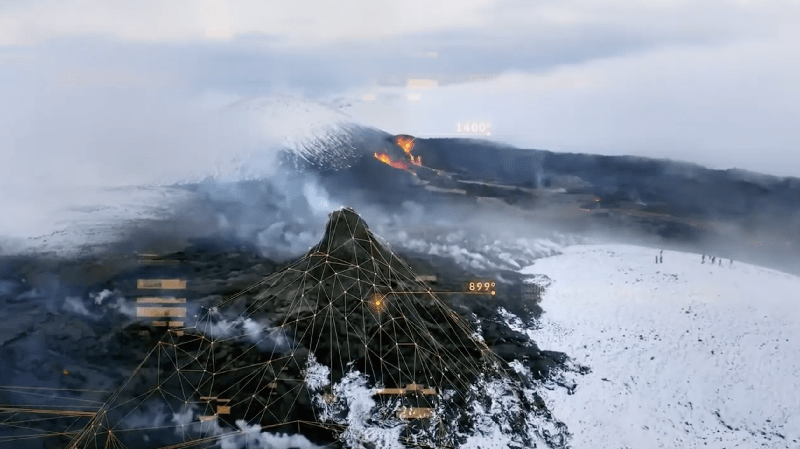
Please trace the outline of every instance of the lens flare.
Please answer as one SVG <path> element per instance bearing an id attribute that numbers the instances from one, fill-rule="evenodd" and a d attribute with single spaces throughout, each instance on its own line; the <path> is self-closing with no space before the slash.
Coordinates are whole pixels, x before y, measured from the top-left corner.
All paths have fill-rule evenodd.
<path id="1" fill-rule="evenodd" d="M 381 314 L 385 312 L 388 308 L 388 302 L 385 296 L 379 293 L 374 293 L 368 301 L 368 306 L 371 311 L 376 314 Z"/>

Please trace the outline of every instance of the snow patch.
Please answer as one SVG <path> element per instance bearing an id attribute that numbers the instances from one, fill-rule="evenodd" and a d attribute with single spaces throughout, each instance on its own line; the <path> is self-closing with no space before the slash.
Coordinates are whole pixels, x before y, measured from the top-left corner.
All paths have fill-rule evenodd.
<path id="1" fill-rule="evenodd" d="M 305 375 L 305 380 L 308 390 L 313 392 L 330 385 L 330 368 L 319 363 L 313 353 L 309 353 Z"/>

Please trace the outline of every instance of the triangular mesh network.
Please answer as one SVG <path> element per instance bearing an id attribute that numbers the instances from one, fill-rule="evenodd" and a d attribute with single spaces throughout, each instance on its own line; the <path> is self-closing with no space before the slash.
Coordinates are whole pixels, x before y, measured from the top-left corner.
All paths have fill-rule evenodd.
<path id="1" fill-rule="evenodd" d="M 98 414 L 73 440 L 68 448 L 220 447 L 220 442 L 254 428 L 262 432 L 301 434 L 335 442 L 348 430 L 348 400 L 342 386 L 355 376 L 364 379 L 375 404 L 370 410 L 370 421 L 377 426 L 405 426 L 404 436 L 412 446 L 447 447 L 469 400 L 475 396 L 475 380 L 488 372 L 505 377 L 500 362 L 465 321 L 438 298 L 408 267 L 371 233 L 362 219 L 348 207 L 332 213 L 322 240 L 299 261 L 198 315 L 196 325 L 167 333 L 128 380 L 104 405 Z M 428 412 L 415 417 L 413 410 Z"/>

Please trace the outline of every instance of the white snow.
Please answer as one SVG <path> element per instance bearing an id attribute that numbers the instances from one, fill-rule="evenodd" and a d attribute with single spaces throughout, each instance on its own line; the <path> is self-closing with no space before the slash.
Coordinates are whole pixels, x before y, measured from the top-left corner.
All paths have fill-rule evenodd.
<path id="1" fill-rule="evenodd" d="M 373 415 L 372 411 L 377 406 L 373 398 L 375 391 L 367 387 L 366 378 L 360 373 L 356 371 L 351 371 L 338 383 L 332 388 L 336 397 L 344 398 L 347 405 L 347 416 L 344 422 L 348 426 L 343 435 L 343 437 L 351 447 L 361 447 L 361 443 L 365 441 L 372 443 L 375 447 L 391 449 L 401 449 L 405 447 L 399 442 L 403 426 L 399 425 L 391 427 L 382 427 L 371 425 L 370 419 Z"/>
<path id="2" fill-rule="evenodd" d="M 664 251 L 663 264 L 653 263 L 658 250 L 626 245 L 581 246 L 566 247 L 563 254 L 538 261 L 520 271 L 526 274 L 544 274 L 553 280 L 543 296 L 542 306 L 545 312 L 534 337 L 541 348 L 562 351 L 593 370 L 585 376 L 575 375 L 578 386 L 573 396 L 558 387 L 545 393 L 553 414 L 569 426 L 574 449 L 619 448 L 799 448 L 800 440 L 800 278 L 756 266 L 724 260 L 722 265 L 701 264 L 701 255 Z"/>
<path id="3" fill-rule="evenodd" d="M 167 187 L 141 187 L 39 186 L 27 188 L 22 185 L 6 189 L 8 201 L 4 203 L 4 213 L 0 219 L 0 254 L 13 254 L 34 252 L 53 252 L 60 255 L 73 255 L 87 250 L 87 246 L 118 240 L 126 236 L 119 228 L 119 223 L 158 218 L 171 210 L 177 204 L 187 198 L 187 192 Z"/>
<path id="4" fill-rule="evenodd" d="M 313 353 L 309 353 L 306 369 L 305 381 L 308 389 L 311 391 L 316 391 L 326 386 L 330 385 L 330 368 L 319 363 Z"/>
<path id="5" fill-rule="evenodd" d="M 517 332 L 527 335 L 531 340 L 535 341 L 537 335 L 534 326 L 530 326 L 526 327 L 525 323 L 518 317 L 501 306 L 497 311 L 500 316 L 509 328 Z"/>
<path id="6" fill-rule="evenodd" d="M 466 449 L 477 449 L 523 447 L 521 443 L 511 436 L 519 437 L 516 433 L 522 430 L 536 447 L 546 447 L 541 432 L 547 431 L 553 434 L 558 432 L 552 422 L 539 416 L 534 412 L 523 412 L 520 403 L 520 399 L 514 392 L 515 387 L 509 381 L 493 380 L 486 382 L 482 381 L 472 387 L 482 392 L 483 399 L 471 401 L 468 406 L 469 413 L 475 421 L 475 427 L 468 435 L 462 447 Z M 519 362 L 512 362 L 512 366 L 522 374 L 530 376 L 530 372 L 525 370 Z M 528 401 L 533 402 L 533 391 L 524 391 L 527 396 Z M 513 428 L 520 425 L 520 416 L 524 423 L 522 429 Z"/>

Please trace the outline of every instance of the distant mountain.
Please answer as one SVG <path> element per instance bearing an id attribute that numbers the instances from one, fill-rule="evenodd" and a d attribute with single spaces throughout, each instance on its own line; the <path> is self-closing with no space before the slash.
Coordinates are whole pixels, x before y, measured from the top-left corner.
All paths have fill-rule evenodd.
<path id="1" fill-rule="evenodd" d="M 571 226 L 579 222 L 595 222 L 623 232 L 620 220 L 634 224 L 640 231 L 681 243 L 706 246 L 709 251 L 725 251 L 730 255 L 786 270 L 797 270 L 792 261 L 800 257 L 800 178 L 782 178 L 740 170 L 716 170 L 685 162 L 637 157 L 563 153 L 541 150 L 521 149 L 476 139 L 414 139 L 413 154 L 421 159 L 421 167 L 409 166 L 408 171 L 392 168 L 374 158 L 375 151 L 385 151 L 400 161 L 404 156 L 396 143 L 396 137 L 373 130 L 356 131 L 362 140 L 353 141 L 354 154 L 358 154 L 345 170 L 321 170 L 321 178 L 331 192 L 342 192 L 343 197 L 362 198 L 371 203 L 392 208 L 407 200 L 433 204 L 440 202 L 472 204 L 476 198 L 496 198 L 509 205 L 529 211 L 542 210 L 552 206 L 584 209 L 591 214 L 575 215 L 565 225 Z"/>
<path id="2" fill-rule="evenodd" d="M 675 215 L 695 214 L 728 219 L 745 219 L 755 215 L 761 220 L 786 220 L 787 214 L 800 221 L 800 178 L 783 178 L 740 170 L 716 170 L 685 162 L 629 156 L 605 156 L 588 154 L 558 153 L 544 150 L 524 149 L 473 139 L 432 139 L 416 138 L 413 153 L 420 156 L 424 167 L 445 172 L 461 180 L 486 182 L 532 188 L 565 188 L 568 193 L 587 193 L 595 195 L 608 202 L 636 201 L 648 204 L 663 204 Z M 353 144 L 391 146 L 392 136 L 364 130 L 361 134 L 362 140 Z M 358 153 L 369 159 L 374 148 L 361 148 Z"/>

